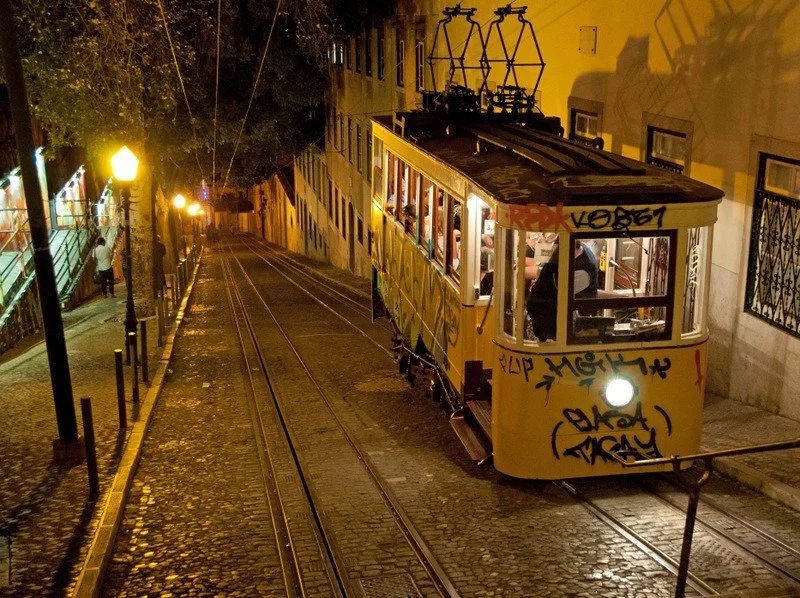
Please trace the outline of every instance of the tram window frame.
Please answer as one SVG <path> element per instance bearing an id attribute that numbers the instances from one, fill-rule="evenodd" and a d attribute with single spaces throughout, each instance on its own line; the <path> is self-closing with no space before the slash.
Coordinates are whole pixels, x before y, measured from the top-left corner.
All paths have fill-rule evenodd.
<path id="1" fill-rule="evenodd" d="M 410 169 L 408 164 L 401 159 L 396 157 L 395 161 L 397 177 L 395 183 L 395 212 L 394 214 L 395 220 L 405 228 L 404 221 L 404 210 L 408 202 Z"/>
<path id="2" fill-rule="evenodd" d="M 405 231 L 417 244 L 419 240 L 419 192 L 420 178 L 422 175 L 415 169 L 407 165 L 407 169 L 408 177 L 407 202 L 404 208 L 402 222 Z"/>
<path id="3" fill-rule="evenodd" d="M 462 266 L 464 261 L 464 239 L 465 209 L 463 200 L 446 193 L 447 201 L 447 222 L 446 261 L 446 272 L 456 283 L 460 283 Z M 458 264 L 454 265 L 454 258 L 457 246 Z M 459 222 L 459 228 L 455 229 L 455 217 L 458 216 Z M 455 230 L 459 233 L 458 245 L 456 245 Z M 460 207 L 456 215 L 456 206 Z"/>
<path id="4" fill-rule="evenodd" d="M 431 244 L 433 236 L 432 233 L 433 229 L 431 208 L 432 196 L 436 186 L 430 178 L 420 173 L 420 177 L 418 209 L 418 227 L 419 231 L 418 242 L 424 249 L 429 260 L 431 256 Z"/>
<path id="5" fill-rule="evenodd" d="M 447 191 L 434 183 L 434 202 L 432 232 L 433 244 L 430 257 L 440 268 L 444 270 L 446 261 L 447 247 L 446 237 L 447 209 Z M 439 232 L 440 228 L 443 232 L 442 237 L 442 245 L 439 244 Z M 441 206 L 439 205 L 440 201 L 441 194 Z"/>
<path id="6" fill-rule="evenodd" d="M 675 315 L 675 281 L 677 262 L 677 229 L 624 231 L 620 232 L 611 231 L 571 234 L 568 238 L 569 248 L 577 241 L 600 239 L 605 240 L 635 236 L 639 238 L 667 238 L 669 242 L 666 287 L 663 295 L 649 295 L 642 297 L 632 296 L 623 296 L 588 298 L 575 298 L 575 252 L 570 250 L 567 261 L 569 274 L 568 279 L 567 312 L 569 320 L 576 311 L 593 311 L 617 309 L 664 308 L 664 329 L 660 336 L 628 338 L 614 342 L 589 342 L 584 338 L 576 337 L 574 327 L 568 321 L 567 330 L 567 345 L 595 345 L 610 346 L 633 342 L 637 343 L 650 342 L 665 342 L 673 340 L 673 323 Z"/>
<path id="7" fill-rule="evenodd" d="M 682 295 L 682 314 L 681 339 L 687 339 L 706 334 L 708 321 L 707 312 L 711 259 L 711 245 L 713 233 L 713 226 L 700 226 L 686 229 L 686 241 L 685 288 Z M 695 292 L 691 294 L 693 286 Z M 694 237 L 696 243 L 692 243 Z"/>
<path id="8" fill-rule="evenodd" d="M 473 284 L 478 293 L 477 297 L 479 301 L 488 300 L 491 295 L 494 282 L 496 255 L 496 245 L 495 241 L 497 210 L 490 202 L 474 194 L 475 204 L 472 203 L 472 197 L 467 203 L 470 208 L 475 207 L 474 214 L 470 210 L 471 226 L 475 225 L 475 234 L 470 236 L 471 259 L 473 263 L 474 277 Z M 488 210 L 488 215 L 484 219 L 484 210 Z M 486 263 L 486 271 L 482 267 L 484 259 Z M 486 222 L 492 222 L 491 227 L 487 226 Z M 490 227 L 491 232 L 484 232 Z M 487 293 L 481 291 L 489 289 Z M 491 247 L 488 243 L 491 238 Z M 485 278 L 491 275 L 491 278 Z"/>

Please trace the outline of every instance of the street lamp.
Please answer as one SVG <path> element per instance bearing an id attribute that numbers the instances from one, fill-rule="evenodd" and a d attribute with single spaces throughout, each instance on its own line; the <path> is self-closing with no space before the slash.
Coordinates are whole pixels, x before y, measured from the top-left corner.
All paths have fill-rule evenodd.
<path id="1" fill-rule="evenodd" d="M 120 184 L 120 191 L 123 203 L 126 239 L 125 251 L 126 279 L 127 294 L 126 301 L 126 315 L 125 319 L 126 343 L 129 357 L 130 346 L 127 342 L 127 333 L 136 332 L 137 324 L 134 303 L 132 281 L 132 258 L 131 253 L 130 186 L 136 177 L 139 161 L 133 153 L 127 146 L 123 146 L 111 159 L 112 169 L 114 177 Z"/>
<path id="2" fill-rule="evenodd" d="M 193 229 L 193 245 L 196 250 L 198 243 L 198 217 L 200 216 L 202 209 L 199 203 L 194 202 L 187 207 L 187 212 L 193 219 L 192 223 Z"/>
<path id="3" fill-rule="evenodd" d="M 181 194 L 176 194 L 172 201 L 173 205 L 177 210 L 178 214 L 180 231 L 181 243 L 183 247 L 183 252 L 185 257 L 187 252 L 182 219 L 182 212 L 186 205 L 187 201 L 185 197 Z"/>

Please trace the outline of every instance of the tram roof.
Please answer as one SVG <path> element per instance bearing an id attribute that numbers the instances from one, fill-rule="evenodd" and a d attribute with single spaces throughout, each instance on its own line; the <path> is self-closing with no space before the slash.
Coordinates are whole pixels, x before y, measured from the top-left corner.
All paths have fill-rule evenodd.
<path id="1" fill-rule="evenodd" d="M 374 120 L 397 135 L 400 129 L 404 139 L 460 173 L 485 190 L 498 201 L 511 204 L 620 205 L 658 203 L 683 203 L 713 201 L 724 196 L 721 190 L 679 174 L 566 139 L 548 131 L 558 120 L 541 117 L 528 118 L 526 124 L 516 123 L 500 115 L 472 114 L 455 120 L 442 113 L 407 112 L 389 116 L 377 116 Z M 483 150 L 477 155 L 476 149 L 479 139 Z M 446 133 L 450 124 L 451 135 Z"/>

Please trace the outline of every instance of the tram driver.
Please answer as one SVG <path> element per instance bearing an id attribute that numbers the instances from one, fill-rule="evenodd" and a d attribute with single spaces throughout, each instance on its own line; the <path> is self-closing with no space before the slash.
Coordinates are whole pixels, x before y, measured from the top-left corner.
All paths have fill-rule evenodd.
<path id="1" fill-rule="evenodd" d="M 556 243 L 549 261 L 542 264 L 532 285 L 527 298 L 526 307 L 533 324 L 533 332 L 536 338 L 541 341 L 552 340 L 556 338 L 557 303 L 558 291 L 558 246 Z M 576 239 L 573 246 L 574 254 L 574 292 L 576 298 L 597 298 L 599 286 L 598 281 L 599 270 L 597 258 L 590 246 Z M 528 269 L 526 263 L 526 275 Z"/>

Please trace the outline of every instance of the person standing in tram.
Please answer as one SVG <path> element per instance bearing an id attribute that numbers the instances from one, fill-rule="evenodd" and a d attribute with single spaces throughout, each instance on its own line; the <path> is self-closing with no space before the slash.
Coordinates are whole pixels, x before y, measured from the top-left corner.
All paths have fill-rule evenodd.
<path id="1" fill-rule="evenodd" d="M 533 323 L 533 333 L 539 341 L 554 340 L 556 336 L 558 285 L 558 247 L 556 243 L 548 262 L 542 264 L 537 277 L 532 286 L 527 299 L 527 310 Z M 599 286 L 598 281 L 599 269 L 597 259 L 590 247 L 579 240 L 574 241 L 574 293 L 576 298 L 597 298 Z"/>

